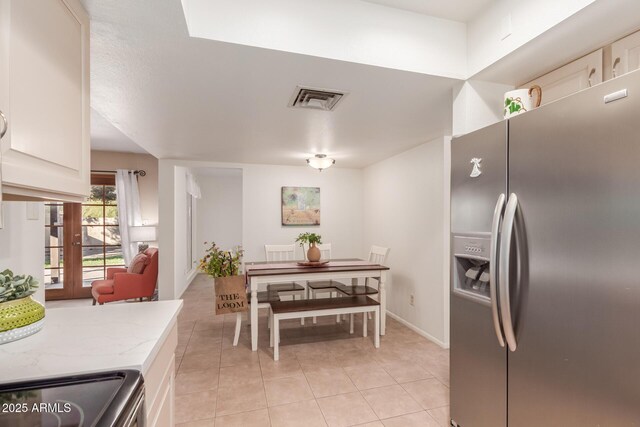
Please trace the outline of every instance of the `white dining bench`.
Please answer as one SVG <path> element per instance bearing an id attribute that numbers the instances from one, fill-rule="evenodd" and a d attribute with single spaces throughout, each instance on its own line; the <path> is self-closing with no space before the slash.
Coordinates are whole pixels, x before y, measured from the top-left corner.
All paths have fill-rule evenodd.
<path id="1" fill-rule="evenodd" d="M 280 321 L 288 319 L 299 319 L 304 317 L 327 316 L 333 316 L 347 314 L 352 315 L 350 329 L 353 334 L 353 315 L 360 313 L 374 313 L 375 318 L 374 323 L 374 344 L 375 348 L 379 348 L 380 344 L 380 303 L 372 298 L 365 296 L 356 296 L 354 297 L 330 298 L 290 301 L 280 301 L 271 303 L 271 324 L 270 346 L 274 348 L 274 360 L 279 361 L 280 325 Z M 367 323 L 366 316 L 363 319 L 363 337 L 367 336 Z"/>

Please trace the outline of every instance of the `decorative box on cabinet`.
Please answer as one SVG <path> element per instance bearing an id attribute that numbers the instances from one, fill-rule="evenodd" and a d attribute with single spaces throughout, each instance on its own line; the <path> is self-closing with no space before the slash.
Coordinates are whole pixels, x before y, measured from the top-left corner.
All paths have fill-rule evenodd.
<path id="1" fill-rule="evenodd" d="M 89 194 L 90 182 L 89 94 L 89 17 L 78 0 L 0 0 L 0 106 L 8 125 L 2 141 L 2 191 L 5 199 L 53 199 L 69 201 L 80 201 Z"/>
<path id="2" fill-rule="evenodd" d="M 600 83 L 603 81 L 603 50 L 600 49 L 557 69 L 521 86 L 523 88 L 528 88 L 537 85 L 541 87 L 543 92 L 542 101 L 542 105 L 556 100 Z"/>

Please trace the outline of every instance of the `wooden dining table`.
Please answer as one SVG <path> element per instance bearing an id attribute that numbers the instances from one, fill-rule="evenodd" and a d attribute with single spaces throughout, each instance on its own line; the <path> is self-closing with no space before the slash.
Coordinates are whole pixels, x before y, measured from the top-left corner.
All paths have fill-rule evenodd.
<path id="1" fill-rule="evenodd" d="M 333 259 L 321 266 L 312 267 L 299 265 L 296 261 L 264 262 L 251 262 L 245 263 L 245 272 L 251 296 L 250 310 L 252 350 L 257 352 L 258 346 L 258 300 L 257 295 L 260 285 L 265 286 L 270 283 L 291 282 L 300 282 L 306 286 L 306 281 L 331 280 L 351 280 L 352 284 L 357 284 L 358 279 L 374 279 L 378 281 L 378 286 L 380 309 L 380 334 L 385 335 L 386 313 L 386 291 L 385 286 L 390 268 L 361 259 L 353 258 L 347 259 Z"/>

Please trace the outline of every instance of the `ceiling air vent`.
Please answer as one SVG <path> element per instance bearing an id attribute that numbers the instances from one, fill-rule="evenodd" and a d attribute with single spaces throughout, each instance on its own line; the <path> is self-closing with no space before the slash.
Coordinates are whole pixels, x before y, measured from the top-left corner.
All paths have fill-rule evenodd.
<path id="1" fill-rule="evenodd" d="M 333 111 L 337 105 L 347 94 L 347 93 L 334 90 L 330 90 L 306 87 L 297 86 L 295 91 L 289 102 L 290 107 L 322 110 L 327 111 Z"/>

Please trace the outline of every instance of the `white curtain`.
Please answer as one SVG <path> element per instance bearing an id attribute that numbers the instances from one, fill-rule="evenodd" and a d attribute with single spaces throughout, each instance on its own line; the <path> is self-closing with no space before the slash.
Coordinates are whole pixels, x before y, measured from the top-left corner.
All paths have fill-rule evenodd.
<path id="1" fill-rule="evenodd" d="M 137 178 L 134 171 L 120 169 L 116 171 L 116 189 L 119 217 L 119 224 L 122 248 L 125 265 L 128 266 L 133 258 L 137 253 L 137 242 L 131 242 L 130 238 L 129 227 L 134 226 L 142 225 L 140 209 L 140 202 Z"/>
<path id="2" fill-rule="evenodd" d="M 202 197 L 200 188 L 196 180 L 194 175 L 190 173 L 187 173 L 186 180 L 186 189 L 187 193 L 194 197 L 195 199 L 199 199 Z"/>

